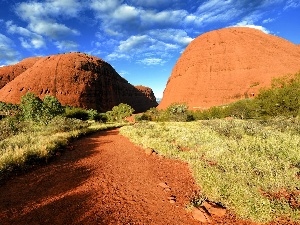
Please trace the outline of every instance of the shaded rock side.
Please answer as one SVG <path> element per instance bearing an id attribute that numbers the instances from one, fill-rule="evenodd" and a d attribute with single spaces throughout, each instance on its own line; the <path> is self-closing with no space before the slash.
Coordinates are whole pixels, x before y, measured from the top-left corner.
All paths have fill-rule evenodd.
<path id="1" fill-rule="evenodd" d="M 279 37 L 267 34 L 255 29 L 249 28 L 241 28 L 233 27 L 212 31 L 201 35 L 191 42 L 185 50 L 177 62 L 168 81 L 161 101 L 158 108 L 164 109 L 174 102 L 183 103 L 187 103 L 191 109 L 195 109 L 208 108 L 212 106 L 227 104 L 241 99 L 255 96 L 261 88 L 270 86 L 272 78 L 279 77 L 289 74 L 293 74 L 300 71 L 300 50 L 299 46 L 292 43 Z"/>
<path id="2" fill-rule="evenodd" d="M 158 103 L 157 104 L 156 98 L 152 89 L 148 87 L 140 85 L 135 86 L 135 87 L 139 92 L 138 96 L 136 96 L 134 101 L 137 101 L 138 103 L 141 107 L 149 109 L 149 103 L 144 101 L 143 100 L 145 96 L 149 99 L 151 100 L 149 101 L 156 103 L 151 106 L 153 107 L 157 107 Z M 134 105 L 135 103 L 133 102 L 130 104 Z"/>
<path id="3" fill-rule="evenodd" d="M 142 92 L 129 83 L 117 73 L 111 65 L 99 58 L 82 53 L 69 53 L 67 54 L 62 54 L 45 57 L 40 60 L 5 86 L 0 91 L 0 101 L 15 103 L 19 103 L 21 97 L 28 92 L 34 93 L 41 98 L 48 94 L 56 97 L 62 104 L 71 106 L 96 109 L 101 112 L 104 112 L 112 109 L 112 107 L 121 103 L 126 103 L 132 106 L 136 112 L 142 112 L 152 107 L 157 107 L 156 101 L 148 97 Z"/>
<path id="4" fill-rule="evenodd" d="M 14 65 L 5 66 L 0 68 L 0 89 L 19 75 L 24 72 L 29 68 L 34 65 L 37 61 L 41 59 L 41 57 L 33 57 L 31 58 L 27 58 Z"/>

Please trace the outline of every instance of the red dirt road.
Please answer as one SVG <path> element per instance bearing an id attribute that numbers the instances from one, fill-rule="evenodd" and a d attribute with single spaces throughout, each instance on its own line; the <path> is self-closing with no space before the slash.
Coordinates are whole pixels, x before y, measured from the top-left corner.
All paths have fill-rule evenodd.
<path id="1" fill-rule="evenodd" d="M 117 129 L 98 133 L 74 142 L 62 156 L 49 165 L 41 167 L 27 174 L 16 177 L 0 186 L 0 225 L 13 224 L 65 224 L 188 224 L 198 224 L 184 208 L 196 187 L 186 165 L 166 159 L 160 159 L 156 156 L 147 156 L 142 149 L 133 145 L 124 137 L 118 134 Z M 165 191 L 159 184 L 165 181 L 172 191 Z M 176 196 L 176 203 L 170 203 L 168 199 L 172 195 Z"/>
<path id="2" fill-rule="evenodd" d="M 38 224 L 47 225 L 62 225 L 81 224 L 85 225 L 110 224 L 192 225 L 201 223 L 193 219 L 192 214 L 184 209 L 197 189 L 187 165 L 173 160 L 163 159 L 153 155 L 147 155 L 144 150 L 130 143 L 128 139 L 118 134 L 117 130 L 100 132 L 76 141 L 60 156 L 48 165 L 42 166 L 26 174 L 17 176 L 0 185 L 0 225 L 34 225 Z M 211 224 L 252 224 L 247 222 L 238 221 L 228 212 L 224 218 L 212 218 Z M 172 204 L 168 198 L 173 196 L 176 201 Z M 161 187 L 164 181 L 170 189 Z"/>

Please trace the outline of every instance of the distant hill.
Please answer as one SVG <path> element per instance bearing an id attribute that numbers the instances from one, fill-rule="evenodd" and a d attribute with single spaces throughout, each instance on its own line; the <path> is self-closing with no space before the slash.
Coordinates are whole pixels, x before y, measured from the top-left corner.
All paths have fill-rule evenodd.
<path id="1" fill-rule="evenodd" d="M 173 102 L 187 103 L 191 109 L 198 109 L 225 104 L 256 95 L 260 88 L 269 86 L 273 78 L 300 71 L 300 47 L 286 40 L 276 36 L 264 33 L 256 29 L 231 27 L 213 31 L 201 35 L 191 42 L 185 50 L 177 62 L 167 83 L 163 96 L 158 108 L 163 109 L 167 107 Z"/>
<path id="2" fill-rule="evenodd" d="M 28 92 L 33 92 L 41 98 L 48 94 L 56 97 L 62 104 L 79 107 L 96 109 L 101 112 L 105 112 L 112 109 L 112 107 L 121 103 L 126 103 L 133 107 L 136 112 L 142 112 L 152 107 L 156 107 L 157 105 L 153 91 L 149 88 L 142 86 L 135 87 L 119 75 L 111 65 L 99 58 L 82 53 L 70 53 L 66 54 L 53 55 L 41 58 L 34 58 L 31 60 L 24 60 L 16 65 L 3 67 L 0 68 L 0 77 L 3 82 L 0 91 L 0 101 L 14 103 L 19 103 L 21 97 Z"/>

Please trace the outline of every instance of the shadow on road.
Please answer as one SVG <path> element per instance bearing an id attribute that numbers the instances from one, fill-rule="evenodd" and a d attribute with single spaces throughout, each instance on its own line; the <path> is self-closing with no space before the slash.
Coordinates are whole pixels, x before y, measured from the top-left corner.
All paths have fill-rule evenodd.
<path id="1" fill-rule="evenodd" d="M 119 132 L 115 130 L 98 132 L 89 136 L 73 142 L 66 149 L 63 154 L 53 161 L 48 165 L 41 166 L 30 172 L 19 176 L 14 177 L 0 186 L 0 225 L 27 224 L 78 224 L 82 222 L 89 216 L 90 208 L 93 207 L 90 203 L 94 193 L 84 186 L 86 181 L 92 176 L 94 169 L 89 164 L 81 161 L 101 152 L 96 148 L 103 143 L 99 140 L 99 136 L 105 136 L 107 132 L 111 134 Z"/>

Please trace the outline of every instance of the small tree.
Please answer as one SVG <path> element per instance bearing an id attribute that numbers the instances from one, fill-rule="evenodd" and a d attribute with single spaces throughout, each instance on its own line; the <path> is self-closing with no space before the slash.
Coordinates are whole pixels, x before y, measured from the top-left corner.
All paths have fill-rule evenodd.
<path id="1" fill-rule="evenodd" d="M 109 122 L 120 122 L 124 120 L 127 117 L 131 116 L 133 114 L 134 110 L 132 107 L 126 104 L 122 103 L 121 102 L 118 106 L 114 106 L 110 112 L 109 110 L 106 114 Z"/>
<path id="2" fill-rule="evenodd" d="M 60 102 L 53 96 L 47 95 L 46 95 L 43 100 L 42 109 L 42 113 L 43 119 L 45 122 L 49 121 L 54 118 L 54 117 L 63 113 L 64 111 L 64 109 Z"/>
<path id="3" fill-rule="evenodd" d="M 274 79 L 271 88 L 260 91 L 260 92 L 256 99 L 260 108 L 261 114 L 264 116 L 279 116 L 277 115 L 286 116 L 292 116 L 296 117 L 300 111 L 300 73 L 293 75 L 293 77 L 289 76 L 281 78 Z"/>
<path id="4" fill-rule="evenodd" d="M 43 111 L 43 103 L 41 99 L 36 96 L 35 95 L 35 94 L 28 92 L 23 97 L 22 95 L 21 100 L 20 107 L 22 116 L 24 120 L 31 120 L 36 122 L 41 120 Z"/>
<path id="5" fill-rule="evenodd" d="M 189 118 L 188 107 L 186 104 L 174 103 L 173 103 L 166 109 L 165 114 L 166 114 L 165 116 L 167 121 L 188 121 L 193 119 Z"/>
<path id="6" fill-rule="evenodd" d="M 64 109 L 60 102 L 53 96 L 48 96 L 50 95 L 45 96 L 45 97 L 43 101 L 38 97 L 35 94 L 28 92 L 21 98 L 21 105 L 20 103 L 21 114 L 24 120 L 30 120 L 36 122 L 48 123 L 48 122 L 56 116 L 62 114 L 64 111 Z"/>

